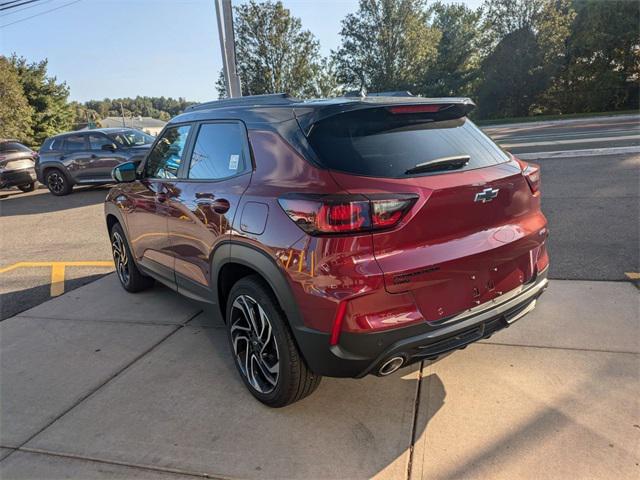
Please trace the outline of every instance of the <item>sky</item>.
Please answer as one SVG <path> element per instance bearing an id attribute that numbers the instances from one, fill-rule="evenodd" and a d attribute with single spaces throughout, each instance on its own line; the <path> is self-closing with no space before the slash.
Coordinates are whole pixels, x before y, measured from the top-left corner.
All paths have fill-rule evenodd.
<path id="1" fill-rule="evenodd" d="M 69 84 L 71 100 L 84 101 L 92 99 L 144 96 L 180 97 L 199 102 L 217 98 L 215 83 L 222 67 L 215 12 L 214 0 L 37 0 L 34 4 L 0 12 L 0 54 L 24 56 L 29 62 L 48 58 L 50 74 Z M 321 54 L 326 55 L 339 46 L 341 19 L 357 10 L 358 0 L 283 0 L 285 7 L 302 20 L 303 28 L 310 30 L 320 40 Z M 461 1 L 476 9 L 481 0 Z M 233 0 L 235 5 L 246 0 Z"/>

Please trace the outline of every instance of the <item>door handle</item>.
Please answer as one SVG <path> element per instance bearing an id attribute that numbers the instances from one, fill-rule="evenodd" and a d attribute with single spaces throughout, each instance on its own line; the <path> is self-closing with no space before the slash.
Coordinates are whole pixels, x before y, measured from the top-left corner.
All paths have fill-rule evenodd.
<path id="1" fill-rule="evenodd" d="M 230 203 L 225 199 L 220 199 L 213 201 L 211 204 L 212 208 L 216 213 L 223 214 L 227 212 L 230 208 Z"/>
<path id="2" fill-rule="evenodd" d="M 215 197 L 213 193 L 205 192 L 197 192 L 196 191 L 195 196 L 197 199 L 208 199 L 213 200 Z"/>

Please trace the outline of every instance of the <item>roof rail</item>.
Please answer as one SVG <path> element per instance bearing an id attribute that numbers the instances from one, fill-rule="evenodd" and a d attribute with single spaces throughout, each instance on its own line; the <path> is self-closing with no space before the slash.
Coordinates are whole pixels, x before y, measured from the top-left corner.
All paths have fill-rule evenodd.
<path id="1" fill-rule="evenodd" d="M 295 99 L 284 93 L 279 93 L 277 94 L 272 94 L 254 95 L 217 100 L 198 104 L 190 106 L 185 109 L 185 112 L 200 110 L 238 106 L 269 105 L 287 105 L 295 102 Z"/>

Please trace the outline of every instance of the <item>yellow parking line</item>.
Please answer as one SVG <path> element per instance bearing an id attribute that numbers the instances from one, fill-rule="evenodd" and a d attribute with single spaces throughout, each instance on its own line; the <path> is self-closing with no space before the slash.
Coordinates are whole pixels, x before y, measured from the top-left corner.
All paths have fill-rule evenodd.
<path id="1" fill-rule="evenodd" d="M 640 280 L 640 273 L 636 272 L 625 272 L 625 274 L 629 279 L 634 280 Z"/>
<path id="2" fill-rule="evenodd" d="M 60 294 L 64 293 L 65 267 L 64 263 L 60 262 L 56 262 L 52 264 L 51 273 L 51 277 L 50 294 L 52 297 L 62 295 Z"/>
<path id="3" fill-rule="evenodd" d="M 102 267 L 106 268 L 113 267 L 113 261 L 81 261 L 51 262 L 19 262 L 0 269 L 0 274 L 5 273 L 20 268 L 51 267 L 51 275 L 50 294 L 52 297 L 61 295 L 64 291 L 65 273 L 66 267 Z"/>

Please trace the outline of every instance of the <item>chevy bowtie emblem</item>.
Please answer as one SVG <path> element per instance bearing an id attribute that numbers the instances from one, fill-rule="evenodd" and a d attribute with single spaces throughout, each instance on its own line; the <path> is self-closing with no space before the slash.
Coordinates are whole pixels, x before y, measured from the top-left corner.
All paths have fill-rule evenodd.
<path id="1" fill-rule="evenodd" d="M 484 190 L 475 194 L 474 202 L 479 202 L 486 203 L 491 201 L 498 196 L 499 189 L 485 188 Z"/>

